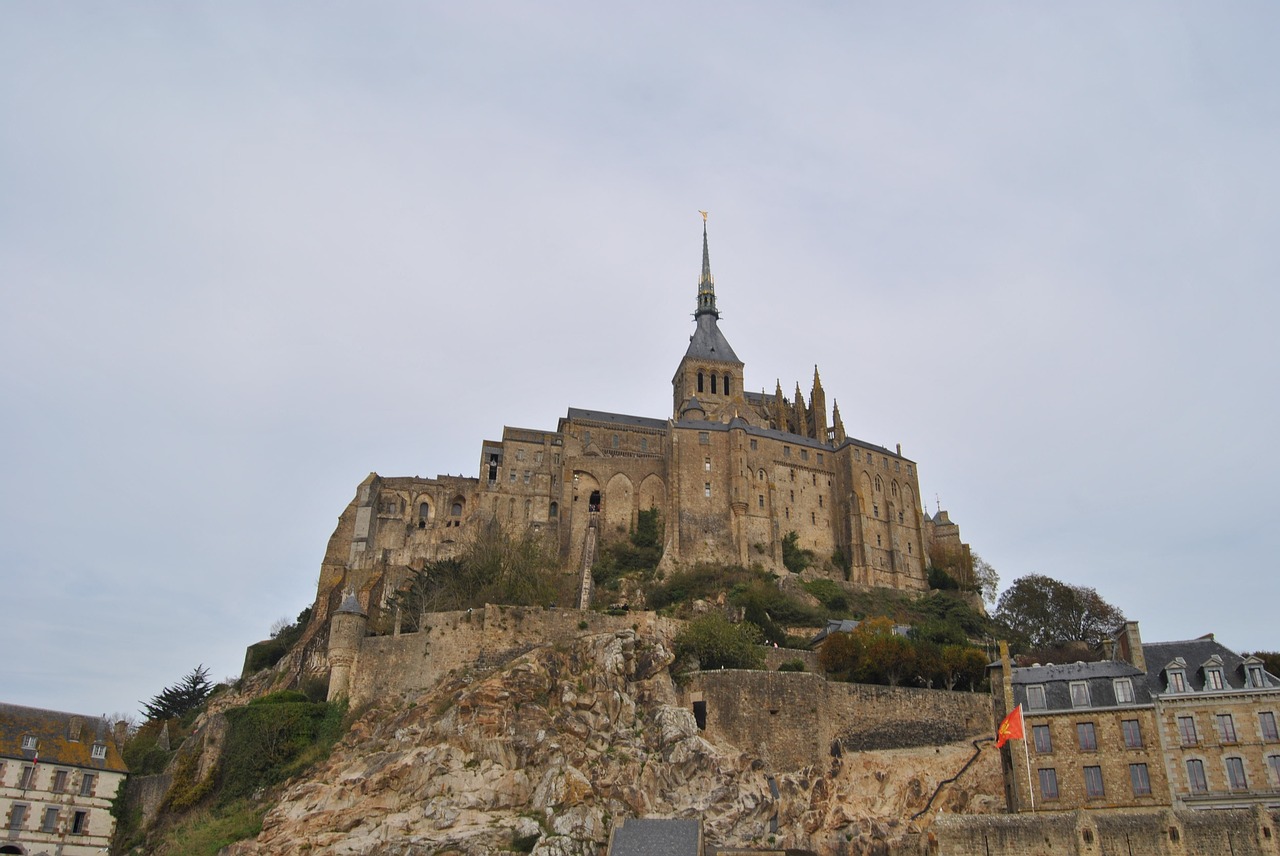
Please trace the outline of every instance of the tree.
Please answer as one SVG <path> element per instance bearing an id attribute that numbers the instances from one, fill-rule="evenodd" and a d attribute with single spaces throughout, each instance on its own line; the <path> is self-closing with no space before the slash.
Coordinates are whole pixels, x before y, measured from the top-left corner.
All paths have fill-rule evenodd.
<path id="1" fill-rule="evenodd" d="M 896 633 L 891 618 L 878 617 L 862 621 L 852 634 L 860 640 L 863 653 L 862 679 L 869 682 L 882 682 L 896 687 L 908 674 L 914 674 L 917 659 L 915 648 L 909 639 Z"/>
<path id="2" fill-rule="evenodd" d="M 973 590 L 979 593 L 983 600 L 987 603 L 992 604 L 996 602 L 997 591 L 999 583 L 999 576 L 995 569 L 978 554 L 971 551 L 970 555 L 972 568 L 971 574 L 972 578 Z"/>
<path id="3" fill-rule="evenodd" d="M 781 543 L 783 563 L 786 568 L 793 573 L 799 573 L 811 565 L 814 559 L 813 551 L 798 547 L 799 535 L 794 530 L 788 532 L 783 538 Z"/>
<path id="4" fill-rule="evenodd" d="M 191 671 L 176 685 L 165 688 L 149 702 L 140 702 L 147 720 L 162 720 L 182 717 L 199 707 L 214 689 L 208 680 L 209 670 L 201 664 Z"/>
<path id="5" fill-rule="evenodd" d="M 760 630 L 756 625 L 749 623 L 734 624 L 719 613 L 709 613 L 691 621 L 674 640 L 676 659 L 695 658 L 702 670 L 725 668 L 736 669 L 757 669 L 763 665 L 765 658 Z"/>
<path id="6" fill-rule="evenodd" d="M 968 645 L 946 645 L 941 648 L 940 665 L 942 681 L 947 690 L 953 690 L 959 683 L 968 683 L 970 689 L 975 690 L 985 675 L 987 664 L 987 656 L 980 650 Z"/>
<path id="7" fill-rule="evenodd" d="M 1072 585 L 1041 575 L 1028 575 L 1017 580 L 1000 596 L 994 618 L 1004 628 L 1015 644 L 1039 648 L 1080 640 L 1090 643 L 1098 642 L 1126 620 L 1119 609 L 1105 601 L 1093 588 Z"/>

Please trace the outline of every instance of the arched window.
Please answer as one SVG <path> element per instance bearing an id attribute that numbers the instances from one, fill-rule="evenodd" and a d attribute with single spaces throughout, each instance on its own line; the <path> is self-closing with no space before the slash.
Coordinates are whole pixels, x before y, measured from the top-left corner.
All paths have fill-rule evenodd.
<path id="1" fill-rule="evenodd" d="M 462 516 L 464 508 L 464 504 L 463 499 L 459 498 L 454 500 L 451 506 L 451 517 L 458 518 Z"/>
<path id="2" fill-rule="evenodd" d="M 891 485 L 891 492 L 893 497 L 897 498 L 899 494 L 898 485 L 895 480 Z"/>
<path id="3" fill-rule="evenodd" d="M 730 374 L 725 374 L 723 378 L 723 391 L 726 396 L 730 394 Z"/>
<path id="4" fill-rule="evenodd" d="M 875 488 L 876 492 L 882 492 L 882 482 L 878 475 L 875 479 Z"/>
<path id="5" fill-rule="evenodd" d="M 764 481 L 765 477 L 765 472 L 762 468 L 758 472 L 758 480 Z"/>
<path id="6" fill-rule="evenodd" d="M 697 392 L 702 393 L 704 390 L 704 375 L 700 370 L 697 374 Z"/>
<path id="7" fill-rule="evenodd" d="M 558 503 L 553 500 L 550 504 L 548 514 L 549 518 L 554 519 L 558 518 Z"/>
<path id="8" fill-rule="evenodd" d="M 419 518 L 422 520 L 427 520 L 430 516 L 430 504 L 424 501 L 420 503 L 419 510 Z"/>
<path id="9" fill-rule="evenodd" d="M 711 393 L 716 395 L 717 391 L 717 376 L 713 373 L 711 376 Z"/>

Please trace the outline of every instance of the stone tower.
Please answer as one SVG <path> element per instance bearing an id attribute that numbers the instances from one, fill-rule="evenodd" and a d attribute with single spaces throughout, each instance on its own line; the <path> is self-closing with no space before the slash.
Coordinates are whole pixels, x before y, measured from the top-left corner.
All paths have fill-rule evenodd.
<path id="1" fill-rule="evenodd" d="M 744 364 L 739 360 L 718 326 L 719 317 L 710 267 L 706 223 L 704 218 L 702 269 L 698 284 L 696 309 L 694 315 L 696 327 L 688 348 L 673 378 L 673 416 L 679 420 L 687 402 L 697 397 L 707 420 L 726 421 L 721 415 L 732 415 L 732 406 L 735 401 L 741 406 L 744 401 L 743 392 Z"/>
<path id="2" fill-rule="evenodd" d="M 328 655 L 331 668 L 327 700 L 331 701 L 349 696 L 352 667 L 367 629 L 368 617 L 360 605 L 354 593 L 349 593 L 333 615 L 331 621 L 328 648 Z"/>

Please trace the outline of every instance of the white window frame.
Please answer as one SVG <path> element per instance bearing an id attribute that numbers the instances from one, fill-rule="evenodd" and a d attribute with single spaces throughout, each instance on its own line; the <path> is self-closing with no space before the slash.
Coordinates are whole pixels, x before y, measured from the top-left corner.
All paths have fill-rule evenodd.
<path id="1" fill-rule="evenodd" d="M 1091 699 L 1088 681 L 1072 681 L 1069 685 L 1072 708 L 1086 708 L 1091 707 Z M 1082 694 L 1083 702 L 1078 702 L 1077 697 L 1078 691 Z"/>
<path id="2" fill-rule="evenodd" d="M 1045 689 L 1043 685 L 1029 685 L 1026 687 L 1027 707 L 1028 710 L 1047 710 L 1047 699 L 1045 693 Z"/>
<path id="3" fill-rule="evenodd" d="M 1135 698 L 1132 680 L 1129 678 L 1118 678 L 1113 681 L 1114 692 L 1117 704 L 1123 705 L 1128 704 L 1134 704 Z"/>

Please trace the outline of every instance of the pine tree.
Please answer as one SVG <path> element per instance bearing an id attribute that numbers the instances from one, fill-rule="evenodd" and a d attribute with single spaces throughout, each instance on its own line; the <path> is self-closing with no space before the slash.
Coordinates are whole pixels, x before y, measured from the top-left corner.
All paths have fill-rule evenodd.
<path id="1" fill-rule="evenodd" d="M 148 720 L 159 720 L 180 718 L 202 704 L 212 691 L 213 687 L 208 680 L 209 670 L 201 664 L 184 677 L 178 684 L 165 688 L 149 702 L 140 702 L 143 706 L 143 712 Z"/>

